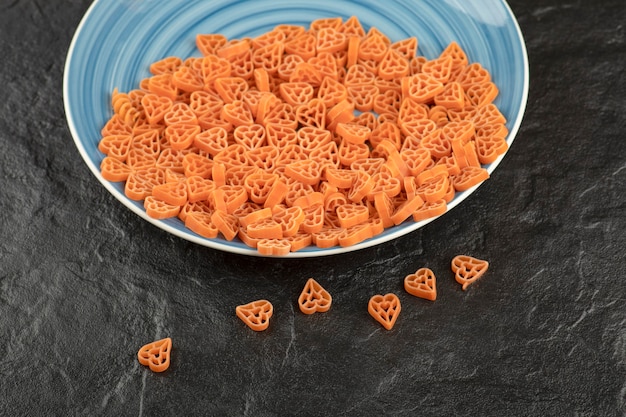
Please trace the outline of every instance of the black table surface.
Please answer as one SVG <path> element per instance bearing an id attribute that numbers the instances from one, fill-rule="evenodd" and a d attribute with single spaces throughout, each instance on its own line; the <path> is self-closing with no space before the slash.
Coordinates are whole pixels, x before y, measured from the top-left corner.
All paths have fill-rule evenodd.
<path id="1" fill-rule="evenodd" d="M 621 416 L 626 414 L 626 122 L 626 8 L 622 0 L 592 1 L 510 0 L 529 49 L 530 89 L 525 117 L 511 149 L 488 182 L 462 204 L 420 230 L 379 246 L 321 259 L 273 259 L 235 255 L 200 246 L 173 236 L 137 217 L 108 193 L 90 172 L 75 147 L 65 119 L 62 90 L 63 67 L 71 38 L 90 1 L 2 0 L 0 10 L 0 416 L 134 415 L 357 416 Z M 449 260 L 461 252 L 491 261 L 488 273 L 465 292 L 452 278 Z M 306 279 L 313 277 L 334 295 L 331 311 L 306 317 L 295 303 Z M 367 314 L 367 301 L 373 294 L 398 293 L 403 308 L 395 327 L 387 332 Z M 137 351 L 143 344 L 165 337 L 173 338 L 172 363 L 167 371 L 157 375 L 138 363 Z M 256 333 L 247 328 L 234 314 L 235 306 L 261 298 L 271 300 L 275 310 L 268 330 Z M 425 266 L 438 274 L 438 299 L 434 302 L 412 297 L 403 290 L 403 277 Z"/>

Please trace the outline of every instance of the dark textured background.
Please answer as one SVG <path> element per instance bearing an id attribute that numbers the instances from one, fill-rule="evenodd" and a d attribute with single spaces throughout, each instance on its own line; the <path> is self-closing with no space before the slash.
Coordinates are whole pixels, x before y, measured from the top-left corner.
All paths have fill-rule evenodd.
<path id="1" fill-rule="evenodd" d="M 591 1 L 510 0 L 528 46 L 531 79 L 527 113 L 513 146 L 490 180 L 458 207 L 426 227 L 393 242 L 340 257 L 298 260 L 278 260 L 237 256 L 198 246 L 171 236 L 136 216 L 114 199 L 90 173 L 73 144 L 63 111 L 62 76 L 67 48 L 89 1 L 0 0 L 0 416 L 136 415 L 357 416 L 623 416 L 626 412 L 626 211 L 626 79 L 626 8 L 622 0 Z M 174 339 L 173 362 L 166 373 L 156 375 L 137 363 L 136 352 L 141 345 L 167 335 Z M 448 270 L 451 257 L 464 252 L 491 261 L 487 275 L 463 293 Z M 366 306 L 371 294 L 397 292 L 404 307 L 394 330 L 387 332 L 369 317 Z M 296 307 L 297 296 L 308 277 L 314 277 L 332 293 L 335 301 L 329 313 L 305 316 Z M 265 297 L 274 303 L 275 315 L 267 332 L 254 333 L 234 316 L 235 305 Z M 410 296 L 402 290 L 402 277 L 425 265 L 438 273 L 438 300 L 433 303 Z"/>

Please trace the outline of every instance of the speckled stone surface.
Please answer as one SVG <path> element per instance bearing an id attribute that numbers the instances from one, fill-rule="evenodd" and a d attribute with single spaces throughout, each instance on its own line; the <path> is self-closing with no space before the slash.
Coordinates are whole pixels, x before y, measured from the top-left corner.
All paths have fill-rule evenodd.
<path id="1" fill-rule="evenodd" d="M 2 0 L 0 12 L 0 416 L 374 416 L 623 416 L 626 412 L 626 144 L 626 9 L 622 0 L 565 3 L 554 0 L 510 0 L 528 46 L 531 80 L 526 116 L 512 148 L 490 180 L 460 206 L 421 230 L 378 247 L 322 259 L 286 260 L 242 257 L 194 245 L 165 233 L 136 216 L 114 199 L 89 172 L 74 145 L 63 114 L 62 69 L 70 40 L 90 1 Z M 490 260 L 488 275 L 463 292 L 449 271 L 450 259 L 461 252 Z M 136 351 L 145 343 L 169 335 L 174 341 L 170 370 L 158 375 L 137 363 Z M 315 277 L 334 297 L 330 312 L 305 317 L 297 308 L 296 299 L 307 278 Z M 234 306 L 260 298 L 270 299 L 276 311 L 267 332 L 253 333 L 234 315 Z M 387 332 L 367 314 L 367 301 L 373 294 L 398 293 L 403 309 L 394 329 Z M 434 303 L 412 297 L 402 290 L 402 278 L 425 265 L 437 273 L 439 297 Z"/>

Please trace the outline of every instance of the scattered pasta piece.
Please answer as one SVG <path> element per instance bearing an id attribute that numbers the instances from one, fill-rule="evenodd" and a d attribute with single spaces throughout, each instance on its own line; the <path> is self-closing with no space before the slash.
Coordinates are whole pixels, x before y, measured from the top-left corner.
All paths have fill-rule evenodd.
<path id="1" fill-rule="evenodd" d="M 488 261 L 465 255 L 459 255 L 454 257 L 451 263 L 451 268 L 455 276 L 457 282 L 462 285 L 462 289 L 466 290 L 468 286 L 480 278 L 487 270 L 489 266 Z"/>
<path id="2" fill-rule="evenodd" d="M 163 372 L 168 369 L 170 362 L 170 358 L 172 346 L 172 342 L 171 338 L 166 338 L 147 344 L 141 347 L 138 352 L 138 359 L 141 364 L 150 368 L 154 372 Z"/>
<path id="3" fill-rule="evenodd" d="M 244 305 L 240 305 L 236 307 L 236 315 L 248 326 L 255 331 L 262 331 L 268 328 L 270 319 L 273 313 L 273 306 L 268 300 L 258 300 Z"/>
<path id="4" fill-rule="evenodd" d="M 112 115 L 102 128 L 98 149 L 104 155 L 100 167 L 103 179 L 124 183 L 124 194 L 131 200 L 142 202 L 148 216 L 157 219 L 178 217 L 190 231 L 206 238 L 238 239 L 264 255 L 281 256 L 314 245 L 320 248 L 355 245 L 405 221 L 423 221 L 444 214 L 456 193 L 472 188 L 490 177 L 484 165 L 493 163 L 508 150 L 506 120 L 494 103 L 499 91 L 488 70 L 479 63 L 471 62 L 459 44 L 452 42 L 432 60 L 417 54 L 418 39 L 413 37 L 393 41 L 374 27 L 365 30 L 356 15 L 344 20 L 338 17 L 313 20 L 309 26 L 281 25 L 254 38 L 228 39 L 222 34 L 197 34 L 195 41 L 199 55 L 186 58 L 167 56 L 149 65 L 150 76 L 140 81 L 138 88 L 127 92 L 113 90 L 110 99 Z"/>
<path id="5" fill-rule="evenodd" d="M 391 330 L 395 324 L 401 310 L 401 306 L 399 298 L 394 293 L 389 293 L 385 295 L 376 295 L 371 298 L 368 303 L 368 313 L 387 330 Z"/>
<path id="6" fill-rule="evenodd" d="M 404 280 L 404 288 L 411 295 L 433 301 L 435 301 L 437 296 L 436 285 L 436 277 L 432 270 L 428 268 L 420 268 L 415 273 L 407 275 Z"/>
<path id="7" fill-rule="evenodd" d="M 326 312 L 330 309 L 332 302 L 332 297 L 317 281 L 312 278 L 310 278 L 306 283 L 298 299 L 298 304 L 302 313 L 309 315 L 318 312 Z"/>

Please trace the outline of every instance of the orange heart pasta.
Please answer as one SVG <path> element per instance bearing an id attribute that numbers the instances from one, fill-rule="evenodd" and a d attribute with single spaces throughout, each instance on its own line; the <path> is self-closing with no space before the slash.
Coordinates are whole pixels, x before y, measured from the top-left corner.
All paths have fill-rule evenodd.
<path id="1" fill-rule="evenodd" d="M 254 38 L 228 39 L 220 34 L 198 34 L 195 40 L 199 55 L 190 57 L 166 56 L 150 65 L 150 76 L 140 81 L 138 88 L 124 93 L 115 88 L 111 94 L 112 115 L 102 128 L 98 149 L 103 155 L 100 171 L 107 181 L 123 182 L 127 198 L 143 202 L 147 215 L 156 219 L 180 218 L 189 230 L 206 238 L 238 239 L 267 256 L 280 256 L 314 245 L 321 248 L 355 245 L 403 222 L 427 220 L 445 213 L 456 192 L 467 190 L 490 178 L 485 166 L 497 160 L 508 149 L 506 120 L 494 103 L 499 91 L 486 67 L 471 61 L 458 43 L 452 42 L 432 60 L 417 54 L 417 37 L 393 40 L 374 27 L 366 31 L 355 15 L 348 19 L 326 18 L 312 21 L 308 27 L 284 24 Z"/>
<path id="2" fill-rule="evenodd" d="M 268 300 L 257 300 L 244 305 L 240 305 L 236 307 L 236 315 L 250 328 L 255 331 L 262 331 L 268 328 L 270 319 L 273 314 L 273 306 Z"/>
<path id="3" fill-rule="evenodd" d="M 165 338 L 142 346 L 138 352 L 138 359 L 141 364 L 150 368 L 154 372 L 163 372 L 168 369 L 170 362 L 170 356 L 172 348 L 172 342 L 171 338 Z"/>
<path id="4" fill-rule="evenodd" d="M 401 305 L 398 296 L 392 293 L 389 293 L 384 295 L 377 294 L 371 298 L 368 303 L 368 311 L 370 315 L 386 329 L 390 330 L 394 327 L 401 310 Z"/>
<path id="5" fill-rule="evenodd" d="M 455 275 L 455 280 L 462 285 L 463 290 L 466 290 L 468 286 L 483 276 L 489 266 L 488 261 L 465 255 L 456 255 L 451 262 L 451 268 Z"/>
<path id="6" fill-rule="evenodd" d="M 312 278 L 310 278 L 306 283 L 298 299 L 298 304 L 301 311 L 305 314 L 309 315 L 318 312 L 326 312 L 330 309 L 332 302 L 332 297 L 317 281 Z"/>
<path id="7" fill-rule="evenodd" d="M 415 273 L 407 275 L 404 280 L 404 288 L 411 295 L 433 301 L 436 300 L 437 295 L 436 286 L 436 277 L 432 270 L 428 268 L 420 268 Z"/>

